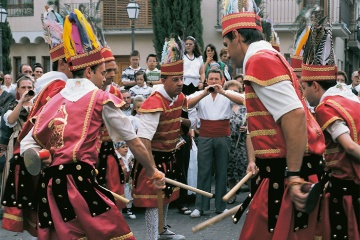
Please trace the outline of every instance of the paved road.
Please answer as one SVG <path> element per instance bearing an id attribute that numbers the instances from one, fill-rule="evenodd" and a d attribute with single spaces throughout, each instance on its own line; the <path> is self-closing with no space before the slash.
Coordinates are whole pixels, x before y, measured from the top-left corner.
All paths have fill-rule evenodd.
<path id="1" fill-rule="evenodd" d="M 205 215 L 199 218 L 193 219 L 186 215 L 179 214 L 176 208 L 170 208 L 168 215 L 168 224 L 172 227 L 170 230 L 183 235 L 189 240 L 229 240 L 238 239 L 240 231 L 244 221 L 244 217 L 235 225 L 230 217 L 207 228 L 196 233 L 192 233 L 192 227 L 216 215 L 215 213 L 214 200 L 211 200 L 210 211 L 205 212 Z M 136 209 L 137 220 L 126 219 L 137 240 L 146 240 L 146 233 L 144 213 L 145 213 L 144 209 Z M 16 233 L 4 230 L 5 229 L 0 228 L 0 240 L 32 240 L 31 236 L 26 232 L 22 233 Z M 236 204 L 241 203 L 248 193 L 240 193 L 237 198 Z M 228 210 L 229 209 L 237 205 L 227 205 Z M 194 204 L 190 204 L 189 207 L 193 209 Z"/>

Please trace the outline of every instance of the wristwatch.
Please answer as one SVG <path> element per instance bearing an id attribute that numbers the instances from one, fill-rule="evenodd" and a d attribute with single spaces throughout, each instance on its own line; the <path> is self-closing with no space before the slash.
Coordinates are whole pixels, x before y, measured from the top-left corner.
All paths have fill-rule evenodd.
<path id="1" fill-rule="evenodd" d="M 300 176 L 301 172 L 300 170 L 298 171 L 289 171 L 287 167 L 286 166 L 285 173 L 285 177 L 298 176 Z"/>

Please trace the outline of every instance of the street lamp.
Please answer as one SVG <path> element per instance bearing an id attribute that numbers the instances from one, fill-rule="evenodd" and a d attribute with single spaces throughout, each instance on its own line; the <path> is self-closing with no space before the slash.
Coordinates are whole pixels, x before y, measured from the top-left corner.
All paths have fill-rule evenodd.
<path id="1" fill-rule="evenodd" d="M 360 43 L 360 15 L 356 21 L 356 31 L 354 32 L 357 32 L 357 39 Z"/>
<path id="2" fill-rule="evenodd" d="M 7 12 L 2 6 L 2 4 L 0 0 L 0 71 L 4 70 L 3 69 L 3 63 L 2 59 L 3 61 L 2 46 L 2 24 L 4 24 L 6 22 Z"/>
<path id="3" fill-rule="evenodd" d="M 128 17 L 131 21 L 132 39 L 132 52 L 134 49 L 134 38 L 135 24 L 134 20 L 139 18 L 138 17 L 140 9 L 139 5 L 134 1 L 136 0 L 131 0 L 131 2 L 129 2 L 126 8 L 128 16 Z"/>

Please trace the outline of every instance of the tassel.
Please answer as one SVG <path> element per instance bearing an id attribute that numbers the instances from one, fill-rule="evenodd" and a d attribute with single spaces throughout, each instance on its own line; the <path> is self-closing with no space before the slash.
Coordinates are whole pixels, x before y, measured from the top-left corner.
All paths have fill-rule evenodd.
<path id="1" fill-rule="evenodd" d="M 299 37 L 299 42 L 297 44 L 296 51 L 295 49 L 295 54 L 296 56 L 300 56 L 302 49 L 303 51 L 304 45 L 305 45 L 310 33 L 310 29 L 304 29 L 304 34 Z"/>
<path id="2" fill-rule="evenodd" d="M 63 36 L 64 42 L 63 40 L 65 54 L 66 58 L 70 58 L 70 57 L 75 55 L 74 43 L 73 42 L 71 36 L 72 29 L 72 25 L 70 21 L 68 20 L 69 16 L 66 16 L 66 19 L 64 23 L 64 29 Z"/>
<path id="3" fill-rule="evenodd" d="M 72 28 L 71 35 L 70 35 L 72 39 L 74 49 L 75 49 L 76 54 L 80 54 L 84 52 L 82 46 L 81 38 L 79 32 L 78 28 L 76 24 L 76 16 L 73 12 L 69 14 L 69 21 L 71 22 Z"/>
<path id="4" fill-rule="evenodd" d="M 89 39 L 90 39 L 92 45 L 92 49 L 95 49 L 99 47 L 99 44 L 90 25 L 81 12 L 77 9 L 74 10 L 78 18 L 80 23 L 81 23 L 85 30 Z"/>

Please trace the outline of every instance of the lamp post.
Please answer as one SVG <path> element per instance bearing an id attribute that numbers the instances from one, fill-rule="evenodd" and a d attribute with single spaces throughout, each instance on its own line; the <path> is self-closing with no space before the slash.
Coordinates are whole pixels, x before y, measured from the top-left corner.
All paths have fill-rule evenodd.
<path id="1" fill-rule="evenodd" d="M 2 59 L 3 61 L 2 46 L 2 26 L 6 21 L 7 14 L 6 10 L 2 7 L 2 4 L 0 0 L 0 71 L 4 70 L 3 69 L 3 63 Z"/>
<path id="2" fill-rule="evenodd" d="M 356 21 L 356 31 L 355 31 L 357 34 L 356 38 L 360 43 L 360 15 Z"/>
<path id="3" fill-rule="evenodd" d="M 140 9 L 139 5 L 134 1 L 136 0 L 131 0 L 131 2 L 129 2 L 126 8 L 128 16 L 131 22 L 132 46 L 132 52 L 134 49 L 134 39 L 135 23 L 135 19 L 138 19 L 138 17 Z"/>

